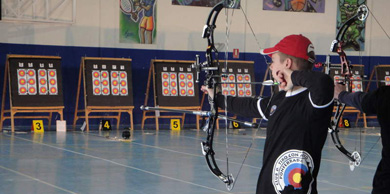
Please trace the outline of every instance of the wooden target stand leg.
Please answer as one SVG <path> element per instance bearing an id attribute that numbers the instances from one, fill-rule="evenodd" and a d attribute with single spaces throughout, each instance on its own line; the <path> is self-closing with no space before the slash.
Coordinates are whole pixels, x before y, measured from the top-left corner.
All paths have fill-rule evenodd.
<path id="1" fill-rule="evenodd" d="M 51 126 L 51 122 L 53 113 L 57 113 L 60 115 L 60 119 L 63 120 L 63 112 L 64 106 L 42 107 L 16 107 L 12 106 L 12 101 L 11 96 L 10 94 L 9 99 L 10 109 L 8 110 L 5 109 L 5 105 L 7 89 L 8 81 L 9 83 L 8 76 L 9 66 L 8 59 L 5 66 L 4 77 L 3 89 L 2 102 L 0 127 L 0 131 L 2 131 L 4 122 L 5 120 L 10 119 L 11 121 L 11 132 L 15 132 L 15 119 L 34 119 L 39 118 L 48 119 L 48 130 L 50 130 Z M 16 116 L 17 113 L 49 113 L 49 115 L 45 116 Z M 10 114 L 7 117 L 6 114 Z"/>
<path id="2" fill-rule="evenodd" d="M 132 131 L 134 129 L 133 118 L 133 112 L 134 106 L 120 106 L 116 107 L 110 106 L 85 106 L 85 109 L 80 109 L 79 111 L 79 103 L 81 92 L 81 80 L 86 78 L 83 78 L 83 65 L 84 67 L 83 60 L 82 61 L 80 65 L 79 75 L 78 86 L 76 97 L 75 109 L 74 116 L 73 125 L 73 129 L 75 129 L 77 121 L 80 119 L 85 119 L 86 127 L 85 131 L 86 130 L 88 133 L 90 124 L 89 123 L 89 119 L 110 118 L 116 119 L 117 121 L 117 128 L 119 131 L 120 121 L 120 120 L 122 113 L 128 113 L 130 117 L 130 126 Z M 95 115 L 89 115 L 92 113 L 117 113 L 117 115 L 109 115 L 105 116 Z M 84 93 L 84 105 L 86 105 L 86 99 L 85 90 Z"/>

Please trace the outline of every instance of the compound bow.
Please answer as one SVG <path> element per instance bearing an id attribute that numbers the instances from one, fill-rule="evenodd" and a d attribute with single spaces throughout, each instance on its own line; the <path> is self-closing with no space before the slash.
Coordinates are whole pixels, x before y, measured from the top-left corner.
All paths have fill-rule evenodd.
<path id="1" fill-rule="evenodd" d="M 226 115 L 220 115 L 218 112 L 218 106 L 216 96 L 216 94 L 212 99 L 209 95 L 210 111 L 199 111 L 183 110 L 141 106 L 141 110 L 161 110 L 171 112 L 176 112 L 204 116 L 208 117 L 203 129 L 207 134 L 206 140 L 201 142 L 202 152 L 205 157 L 208 167 L 213 174 L 224 183 L 229 191 L 234 187 L 235 180 L 232 174 L 229 173 L 228 160 L 227 163 L 227 173 L 223 173 L 218 166 L 215 159 L 215 152 L 213 148 L 214 133 L 217 120 L 219 118 L 240 123 L 253 128 L 257 128 L 259 125 L 255 123 L 247 122 L 234 119 L 231 118 Z M 203 30 L 202 37 L 206 39 L 207 37 L 208 44 L 205 56 L 207 60 L 201 63 L 197 54 L 196 58 L 196 62 L 192 64 L 192 68 L 196 69 L 197 74 L 196 77 L 196 81 L 199 82 L 199 75 L 202 70 L 206 73 L 205 78 L 204 85 L 210 88 L 213 88 L 215 95 L 216 93 L 217 84 L 223 84 L 219 80 L 223 75 L 219 75 L 219 68 L 218 51 L 215 46 L 214 41 L 214 30 L 216 27 L 216 22 L 218 15 L 223 8 L 232 8 L 235 6 L 236 0 L 223 0 L 212 8 Z M 277 84 L 269 80 L 264 82 L 253 82 L 250 84 L 261 84 L 271 86 Z M 214 61 L 213 53 L 216 59 Z"/>
<path id="2" fill-rule="evenodd" d="M 367 18 L 368 14 L 368 10 L 367 6 L 363 4 L 358 9 L 357 13 L 343 24 L 340 28 L 336 36 L 336 40 L 332 41 L 330 51 L 337 53 L 339 55 L 341 63 L 341 67 L 339 66 L 331 65 L 330 60 L 328 55 L 325 65 L 325 73 L 329 74 L 330 69 L 337 69 L 341 68 L 341 75 L 345 78 L 341 82 L 346 85 L 347 92 L 348 90 L 349 92 L 352 85 L 351 79 L 353 75 L 352 71 L 352 66 L 348 60 L 346 55 L 342 47 L 345 43 L 343 40 L 345 33 L 348 29 L 354 22 L 359 20 L 363 21 Z M 353 171 L 355 167 L 359 166 L 362 160 L 359 152 L 357 151 L 349 152 L 342 144 L 339 137 L 338 132 L 339 132 L 338 125 L 345 109 L 346 105 L 335 99 L 335 103 L 336 111 L 334 116 L 330 123 L 329 128 L 329 132 L 332 138 L 332 140 L 338 150 L 344 154 L 348 158 L 351 171 Z"/>

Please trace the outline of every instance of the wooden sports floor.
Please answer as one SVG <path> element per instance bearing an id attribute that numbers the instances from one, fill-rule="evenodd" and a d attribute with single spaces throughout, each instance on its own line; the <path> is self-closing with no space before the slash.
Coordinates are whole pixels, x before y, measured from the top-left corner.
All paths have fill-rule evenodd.
<path id="1" fill-rule="evenodd" d="M 235 176 L 236 183 L 232 191 L 227 191 L 225 185 L 210 172 L 201 151 L 200 142 L 206 138 L 205 132 L 187 129 L 177 132 L 166 130 L 134 130 L 131 135 L 131 141 L 119 141 L 123 132 L 114 130 L 110 132 L 110 138 L 105 138 L 104 134 L 94 131 L 88 133 L 80 131 L 57 132 L 53 131 L 47 131 L 42 134 L 26 132 L 11 133 L 4 131 L 0 135 L 0 194 L 65 194 L 69 193 L 118 194 L 218 194 L 222 193 L 251 194 L 255 193 L 256 185 L 262 161 L 265 130 L 260 130 L 253 136 L 254 130 L 227 130 L 228 144 L 229 171 Z M 335 147 L 329 135 L 323 151 L 323 156 L 318 181 L 318 189 L 320 194 L 359 194 L 370 193 L 373 176 L 381 155 L 382 148 L 378 128 L 363 129 L 359 128 L 342 129 L 340 136 L 347 150 L 361 149 L 363 161 L 361 165 L 351 172 L 346 157 L 339 152 Z M 226 131 L 221 129 L 215 133 L 214 148 L 218 165 L 222 171 L 226 173 Z M 246 160 L 238 176 L 237 175 L 249 145 L 254 142 Z"/>

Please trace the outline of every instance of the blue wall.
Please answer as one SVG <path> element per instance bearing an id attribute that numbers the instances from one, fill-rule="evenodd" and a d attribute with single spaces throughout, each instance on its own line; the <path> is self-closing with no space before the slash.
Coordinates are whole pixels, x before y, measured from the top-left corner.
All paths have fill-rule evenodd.
<path id="1" fill-rule="evenodd" d="M 144 102 L 149 67 L 151 59 L 184 60 L 195 60 L 195 55 L 201 55 L 201 60 L 204 60 L 204 52 L 184 51 L 151 50 L 135 49 L 98 48 L 94 47 L 81 47 L 59 46 L 34 45 L 12 44 L 8 44 L 0 43 L 0 75 L 4 77 L 4 67 L 7 54 L 38 55 L 60 56 L 62 60 L 63 88 L 65 108 L 64 113 L 64 117 L 68 125 L 72 124 L 75 105 L 78 79 L 79 70 L 81 57 L 108 57 L 121 58 L 123 57 L 132 59 L 134 98 L 134 124 L 141 124 L 142 112 L 138 109 Z M 369 75 L 373 67 L 378 64 L 390 64 L 390 57 L 376 57 L 372 56 L 361 57 L 356 56 L 347 58 L 354 64 L 361 64 L 361 61 L 365 66 L 365 74 Z M 236 60 L 242 60 L 255 61 L 256 81 L 262 81 L 266 68 L 263 57 L 257 53 L 240 53 L 240 58 Z M 128 125 L 129 116 L 124 114 L 121 120 L 121 124 Z M 185 123 L 195 123 L 195 116 L 188 116 Z M 325 61 L 325 56 L 319 54 L 316 61 Z M 334 56 L 331 63 L 339 63 L 338 57 Z M 148 105 L 153 105 L 152 96 L 151 94 Z M 220 52 L 220 58 L 224 58 L 224 52 Z M 153 123 L 153 120 L 149 119 L 147 123 Z M 3 85 L 3 78 L 0 81 L 2 87 Z M 229 59 L 232 59 L 231 53 L 229 53 Z M 261 86 L 256 86 L 258 92 Z M 17 120 L 17 125 L 23 121 Z M 161 120 L 162 123 L 167 123 L 167 121 Z M 9 120 L 4 124 L 9 125 Z M 82 120 L 77 123 L 81 124 Z"/>

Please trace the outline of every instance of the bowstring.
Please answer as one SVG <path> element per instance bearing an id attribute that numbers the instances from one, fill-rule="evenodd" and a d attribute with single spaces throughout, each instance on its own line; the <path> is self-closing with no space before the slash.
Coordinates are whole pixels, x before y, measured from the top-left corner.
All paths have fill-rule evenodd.
<path id="1" fill-rule="evenodd" d="M 234 14 L 234 7 L 231 14 L 230 25 L 229 22 L 229 13 L 228 8 L 226 8 L 224 9 L 226 18 L 225 23 L 226 21 L 225 28 L 225 37 L 226 35 L 225 44 L 225 60 L 224 67 L 225 65 L 225 70 L 227 73 L 228 63 L 228 58 L 229 44 L 230 28 L 232 23 L 232 19 Z M 229 155 L 228 136 L 228 121 L 229 120 L 225 119 L 225 134 L 226 150 L 227 176 L 229 176 L 229 159 L 228 155 Z M 227 94 L 223 94 L 225 93 L 223 91 L 222 93 L 224 97 L 224 109 L 225 117 L 228 118 L 227 109 Z M 221 77 L 217 79 L 220 79 L 221 81 L 222 77 Z M 233 181 L 233 185 L 234 187 L 234 183 Z"/>
<path id="2" fill-rule="evenodd" d="M 252 135 L 252 140 L 246 151 L 243 161 L 240 166 L 238 171 L 234 182 L 233 183 L 233 188 L 237 180 L 239 175 L 252 147 L 254 141 L 257 136 L 257 132 L 261 129 L 261 125 L 264 119 L 265 118 L 261 118 L 259 122 L 258 127 Z M 227 67 L 228 61 L 227 63 L 228 55 L 228 41 L 230 33 L 230 28 L 232 23 L 232 19 L 230 19 L 230 23 L 229 25 L 228 13 L 228 9 L 225 9 L 226 21 L 226 29 L 225 58 L 225 69 L 227 72 Z M 256 42 L 259 48 L 259 52 L 261 50 L 261 46 L 258 39 L 257 38 L 253 29 L 243 8 L 242 4 L 241 3 L 240 8 L 245 18 L 246 23 L 247 23 Z M 228 139 L 228 135 L 227 120 L 225 120 L 225 125 L 226 131 L 225 129 L 226 136 L 225 134 L 226 140 L 226 148 L 228 151 L 228 144 L 227 146 Z M 274 94 L 273 90 L 271 90 L 271 95 L 270 99 L 267 104 L 265 111 L 268 111 L 269 106 Z M 223 94 L 225 99 L 224 101 L 225 105 L 225 115 L 227 118 L 227 94 Z M 267 66 L 268 69 L 270 64 L 268 61 L 265 55 L 262 55 Z M 234 12 L 234 8 L 231 16 L 233 17 Z M 227 169 L 227 175 L 229 175 L 229 171 Z M 227 154 L 228 156 L 228 152 L 227 150 Z M 228 162 L 228 158 L 227 156 L 227 160 Z M 227 165 L 228 167 L 228 163 L 227 161 Z"/>

